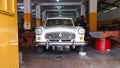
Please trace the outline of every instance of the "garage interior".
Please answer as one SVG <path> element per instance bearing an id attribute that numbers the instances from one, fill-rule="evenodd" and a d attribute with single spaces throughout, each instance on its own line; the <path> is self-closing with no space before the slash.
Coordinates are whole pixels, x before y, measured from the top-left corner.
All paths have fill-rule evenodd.
<path id="1" fill-rule="evenodd" d="M 0 60 L 1 60 L 0 64 L 0 68 L 120 68 L 120 0 L 1 0 L 0 3 Z M 88 54 L 84 56 L 79 55 L 79 52 L 76 52 L 76 50 L 72 50 L 67 52 L 53 51 L 51 49 L 47 50 L 45 50 L 42 54 L 36 53 L 34 41 L 35 41 L 35 28 L 39 26 L 45 26 L 46 19 L 50 17 L 71 17 L 75 23 L 77 19 L 77 18 L 81 16 L 82 15 L 86 16 L 85 17 L 85 21 L 87 22 L 87 27 L 85 39 L 87 42 L 87 46 L 85 46 L 85 50 L 84 51 Z M 110 42 L 110 49 L 106 50 L 102 50 L 96 49 L 102 47 L 102 45 L 106 45 L 97 42 L 101 40 L 105 40 L 103 41 L 109 40 Z M 26 28 L 26 23 L 28 23 L 27 27 Z M 97 46 L 100 44 L 100 47 Z"/>

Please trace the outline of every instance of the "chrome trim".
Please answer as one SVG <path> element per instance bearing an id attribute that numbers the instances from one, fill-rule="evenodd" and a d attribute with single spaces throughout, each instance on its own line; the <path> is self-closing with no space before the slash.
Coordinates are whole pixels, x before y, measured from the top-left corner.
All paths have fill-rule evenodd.
<path id="1" fill-rule="evenodd" d="M 75 41 L 73 41 L 73 49 L 75 49 Z"/>
<path id="2" fill-rule="evenodd" d="M 45 36 L 46 39 L 49 39 L 49 41 L 52 41 L 50 42 L 55 41 L 59 42 L 59 40 L 64 41 L 69 41 L 70 43 L 71 39 L 74 39 L 75 38 L 75 34 L 74 33 L 66 32 L 55 32 L 51 33 L 47 33 Z"/>
<path id="3" fill-rule="evenodd" d="M 46 48 L 47 50 L 49 47 L 49 43 L 47 39 Z"/>
<path id="4" fill-rule="evenodd" d="M 48 42 L 36 42 L 36 45 L 44 46 L 48 46 L 46 47 L 51 46 L 60 45 L 67 46 L 65 45 L 73 46 L 74 49 L 76 45 L 77 46 L 84 46 L 88 43 L 84 42 L 50 42 L 46 41 Z"/>

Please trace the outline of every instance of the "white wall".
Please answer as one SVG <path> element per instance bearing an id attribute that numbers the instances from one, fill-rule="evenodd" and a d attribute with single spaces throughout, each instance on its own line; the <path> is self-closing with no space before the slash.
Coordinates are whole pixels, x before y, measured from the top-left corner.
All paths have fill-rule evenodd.
<path id="1" fill-rule="evenodd" d="M 104 13 L 100 13 L 98 16 L 98 21 L 107 20 L 115 18 L 120 18 L 120 8 L 118 8 L 114 10 L 109 11 L 111 12 Z"/>

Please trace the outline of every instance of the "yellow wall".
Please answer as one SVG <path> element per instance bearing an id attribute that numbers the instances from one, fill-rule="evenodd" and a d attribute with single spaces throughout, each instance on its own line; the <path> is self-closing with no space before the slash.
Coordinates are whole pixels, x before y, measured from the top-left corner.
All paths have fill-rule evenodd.
<path id="1" fill-rule="evenodd" d="M 17 17 L 16 4 L 16 0 L 10 0 L 6 2 L 9 3 L 7 8 L 9 9 L 5 9 L 5 5 L 1 7 L 0 8 L 0 68 L 19 68 L 18 52 L 18 30 Z M 5 0 L 1 0 L 0 5 L 0 7 L 2 3 L 3 5 Z M 10 6 L 12 7 L 9 7 Z"/>

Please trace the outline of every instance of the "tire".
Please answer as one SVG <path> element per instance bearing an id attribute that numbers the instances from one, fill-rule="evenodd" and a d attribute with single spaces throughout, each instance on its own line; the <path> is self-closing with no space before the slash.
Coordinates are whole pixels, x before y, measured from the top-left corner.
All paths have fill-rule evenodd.
<path id="1" fill-rule="evenodd" d="M 40 54 L 43 53 L 44 49 L 42 46 L 37 46 L 36 48 L 36 52 Z"/>

